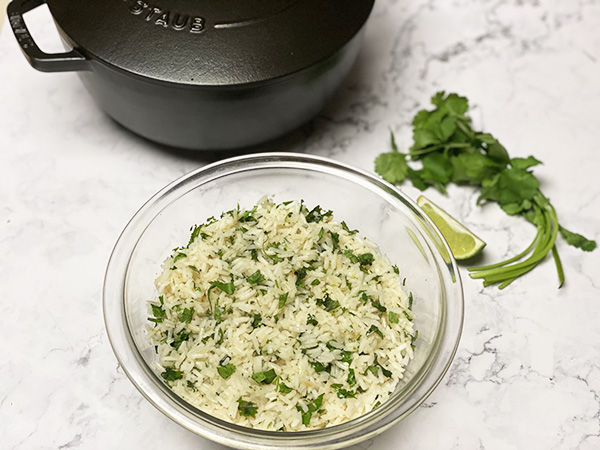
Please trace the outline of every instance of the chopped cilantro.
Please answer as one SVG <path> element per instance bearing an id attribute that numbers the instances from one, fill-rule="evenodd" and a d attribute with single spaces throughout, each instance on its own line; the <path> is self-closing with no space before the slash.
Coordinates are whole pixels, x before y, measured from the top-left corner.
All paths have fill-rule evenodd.
<path id="1" fill-rule="evenodd" d="M 352 387 L 356 385 L 356 380 L 355 373 L 354 369 L 350 368 L 348 373 L 347 382 L 350 387 Z"/>
<path id="2" fill-rule="evenodd" d="M 177 350 L 178 350 L 182 343 L 187 340 L 189 339 L 190 331 L 184 329 L 178 333 L 174 340 L 171 344 L 171 346 Z"/>
<path id="3" fill-rule="evenodd" d="M 315 279 L 311 282 L 311 286 L 315 286 L 320 284 L 320 280 L 319 279 Z"/>
<path id="4" fill-rule="evenodd" d="M 356 397 L 356 393 L 355 391 L 351 391 L 344 389 L 343 388 L 341 384 L 332 384 L 332 388 L 336 391 L 338 398 L 354 398 Z"/>
<path id="5" fill-rule="evenodd" d="M 282 381 L 278 379 L 277 384 L 277 391 L 285 394 L 290 392 L 294 389 L 281 382 Z"/>
<path id="6" fill-rule="evenodd" d="M 375 333 L 383 339 L 384 338 L 383 334 L 377 326 L 373 325 L 371 325 L 371 326 L 367 332 L 367 335 L 374 333 Z"/>
<path id="7" fill-rule="evenodd" d="M 248 211 L 246 211 L 238 218 L 238 222 L 243 222 L 241 223 L 248 222 L 256 222 L 257 220 L 256 218 L 251 215 L 255 212 L 256 212 L 257 207 L 255 206 L 252 210 Z"/>
<path id="8" fill-rule="evenodd" d="M 318 321 L 310 314 L 308 314 L 307 321 L 307 325 L 310 324 L 315 326 L 318 325 Z"/>
<path id="9" fill-rule="evenodd" d="M 359 263 L 362 265 L 367 265 L 372 264 L 372 263 L 374 259 L 373 255 L 370 253 L 365 253 L 358 256 Z"/>
<path id="10" fill-rule="evenodd" d="M 331 364 L 325 365 L 323 363 L 316 361 L 311 361 L 310 363 L 313 368 L 317 373 L 324 372 L 330 373 L 331 371 Z"/>
<path id="11" fill-rule="evenodd" d="M 309 425 L 313 413 L 317 412 L 321 409 L 322 405 L 323 399 L 324 393 L 311 402 L 307 404 L 306 412 L 300 405 L 295 406 L 297 410 L 302 413 L 302 422 L 305 426 Z"/>
<path id="12" fill-rule="evenodd" d="M 222 321 L 222 315 L 225 311 L 225 308 L 219 306 L 218 301 L 217 299 L 214 310 L 214 318 L 217 324 L 221 323 Z"/>
<path id="13" fill-rule="evenodd" d="M 198 273 L 200 273 L 199 269 L 196 266 L 192 265 L 188 265 L 187 267 L 194 271 Z"/>
<path id="14" fill-rule="evenodd" d="M 246 278 L 249 284 L 254 286 L 257 285 L 265 279 L 264 275 L 260 272 L 260 270 L 255 271 L 253 274 Z"/>
<path id="15" fill-rule="evenodd" d="M 187 257 L 187 254 L 180 252 L 173 258 L 173 261 L 174 263 L 178 261 L 180 259 Z"/>
<path id="16" fill-rule="evenodd" d="M 372 299 L 371 298 L 371 303 L 373 307 L 374 307 L 381 312 L 386 312 L 387 310 L 387 308 L 379 303 Z"/>
<path id="17" fill-rule="evenodd" d="M 255 261 L 259 260 L 258 259 L 258 254 L 256 249 L 252 249 L 251 252 L 251 259 Z"/>
<path id="18" fill-rule="evenodd" d="M 359 298 L 360 301 L 365 304 L 368 302 L 369 298 L 366 293 L 367 292 L 362 291 L 362 293 L 360 297 Z"/>
<path id="19" fill-rule="evenodd" d="M 152 318 L 147 319 L 153 322 L 158 323 L 164 322 L 163 321 L 163 319 L 167 317 L 166 313 L 162 307 L 160 306 L 155 305 L 151 305 L 152 310 L 154 317 L 154 319 Z"/>
<path id="20" fill-rule="evenodd" d="M 165 367 L 165 371 L 161 373 L 162 378 L 167 381 L 174 381 L 183 378 L 183 375 L 181 371 L 177 370 L 172 367 Z"/>
<path id="21" fill-rule="evenodd" d="M 262 318 L 261 314 L 257 314 L 252 314 L 252 318 L 253 318 L 252 322 L 252 326 L 253 328 L 257 328 L 262 325 Z"/>
<path id="22" fill-rule="evenodd" d="M 226 365 L 217 367 L 217 370 L 219 374 L 223 379 L 227 379 L 228 378 L 236 371 L 236 367 L 235 365 L 230 363 Z"/>
<path id="23" fill-rule="evenodd" d="M 342 356 L 341 362 L 347 363 L 350 364 L 352 360 L 352 352 L 344 350 L 344 351 L 341 352 Z"/>
<path id="24" fill-rule="evenodd" d="M 284 293 L 286 294 L 281 294 L 279 297 L 279 301 L 278 306 L 280 309 L 284 307 L 287 301 L 289 293 Z"/>
<path id="25" fill-rule="evenodd" d="M 225 333 L 224 333 L 223 329 L 219 328 L 218 332 L 219 334 L 219 338 L 216 342 L 217 345 L 221 345 L 224 341 L 224 337 Z M 213 337 L 214 339 L 214 335 L 213 333 Z"/>
<path id="26" fill-rule="evenodd" d="M 194 313 L 194 309 L 193 307 L 191 308 L 185 308 L 183 312 L 180 316 L 180 321 L 184 323 L 190 323 L 193 317 Z"/>
<path id="27" fill-rule="evenodd" d="M 306 216 L 306 221 L 309 223 L 316 223 L 320 222 L 325 218 L 332 215 L 332 211 L 323 212 L 323 211 L 318 205 L 310 211 Z"/>
<path id="28" fill-rule="evenodd" d="M 408 309 L 411 310 L 412 310 L 413 301 L 413 297 L 412 292 L 409 293 L 408 304 Z"/>
<path id="29" fill-rule="evenodd" d="M 393 265 L 392 267 L 395 274 L 399 274 L 399 267 L 398 269 L 397 265 Z"/>
<path id="30" fill-rule="evenodd" d="M 326 311 L 330 312 L 336 309 L 340 306 L 339 302 L 331 299 L 327 294 L 324 299 L 316 299 L 316 303 L 318 306 L 322 306 Z"/>
<path id="31" fill-rule="evenodd" d="M 399 319 L 398 315 L 394 312 L 390 311 L 388 314 L 389 319 L 390 323 L 398 324 L 399 323 Z"/>
<path id="32" fill-rule="evenodd" d="M 343 254 L 350 259 L 351 263 L 358 263 L 359 261 L 358 257 L 355 255 L 354 254 L 352 250 L 347 249 L 343 251 Z"/>
<path id="33" fill-rule="evenodd" d="M 248 417 L 252 417 L 256 416 L 257 412 L 258 412 L 257 405 L 252 402 L 243 400 L 241 397 L 237 400 L 238 406 L 238 412 L 239 412 L 241 416 Z"/>
<path id="34" fill-rule="evenodd" d="M 189 247 L 194 241 L 198 236 L 200 232 L 202 225 L 194 225 L 192 231 L 187 247 Z"/>
<path id="35" fill-rule="evenodd" d="M 342 220 L 341 224 L 343 229 L 351 235 L 358 233 L 358 230 L 350 230 L 344 220 L 343 222 Z"/>
<path id="36" fill-rule="evenodd" d="M 234 284 L 233 282 L 225 283 L 218 281 L 210 281 L 209 284 L 213 287 L 219 288 L 222 291 L 230 295 L 234 294 L 235 288 Z"/>
<path id="37" fill-rule="evenodd" d="M 331 231 L 329 231 L 332 241 L 332 246 L 333 250 L 339 249 L 339 234 Z"/>
<path id="38" fill-rule="evenodd" d="M 258 372 L 253 374 L 252 377 L 253 380 L 260 384 L 271 384 L 273 381 L 277 376 L 274 369 L 271 369 L 267 371 Z"/>

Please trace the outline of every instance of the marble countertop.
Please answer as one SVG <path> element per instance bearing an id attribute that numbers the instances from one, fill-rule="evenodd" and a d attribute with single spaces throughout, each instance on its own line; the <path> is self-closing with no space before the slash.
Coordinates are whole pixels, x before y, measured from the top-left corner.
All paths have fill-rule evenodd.
<path id="1" fill-rule="evenodd" d="M 112 248 L 122 228 L 142 203 L 168 182 L 223 155 L 174 151 L 148 142 L 125 131 L 99 111 L 73 73 L 47 74 L 35 71 L 25 62 L 6 23 L 0 35 L 0 309 L 2 318 L 0 348 L 0 447 L 7 449 L 91 449 L 136 448 L 224 449 L 177 426 L 142 398 L 118 366 L 104 330 L 101 301 L 104 270 Z M 600 114 L 600 0 L 451 0 L 379 0 L 369 22 L 359 60 L 333 102 L 309 125 L 262 150 L 290 150 L 325 156 L 371 171 L 376 154 L 388 150 L 389 129 L 393 130 L 402 149 L 410 145 L 412 116 L 437 90 L 457 91 L 472 100 L 475 126 L 495 133 L 514 156 L 534 155 L 545 163 L 535 169 L 565 226 L 600 241 Z M 586 253 L 558 243 L 568 280 L 560 290 L 551 258 L 503 291 L 468 278 L 462 265 L 466 310 L 464 331 L 456 359 L 441 385 L 414 414 L 382 435 L 353 449 L 600 449 L 600 250 Z M 475 207 L 476 191 L 453 186 L 446 197 L 432 191 L 427 194 L 488 242 L 484 261 L 493 261 L 520 251 L 533 236 L 533 228 L 522 220 L 507 217 L 495 206 Z M 31 13 L 30 24 L 45 49 L 59 49 L 52 23 L 43 12 Z M 415 199 L 418 192 L 408 185 L 403 190 Z"/>

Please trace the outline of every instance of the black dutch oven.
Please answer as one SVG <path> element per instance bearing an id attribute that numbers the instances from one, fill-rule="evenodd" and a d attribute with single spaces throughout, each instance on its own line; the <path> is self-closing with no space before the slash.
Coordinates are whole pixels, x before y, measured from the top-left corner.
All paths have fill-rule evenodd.
<path id="1" fill-rule="evenodd" d="M 85 86 L 104 111 L 127 128 L 151 140 L 173 146 L 192 149 L 229 149 L 258 144 L 289 132 L 312 118 L 333 94 L 349 70 L 358 52 L 363 27 L 375 0 L 45 0 L 14 0 L 7 6 L 10 24 L 27 59 L 34 68 L 44 72 L 77 71 Z M 65 45 L 72 50 L 59 54 L 47 54 L 40 50 L 27 30 L 22 15 L 46 2 Z"/>

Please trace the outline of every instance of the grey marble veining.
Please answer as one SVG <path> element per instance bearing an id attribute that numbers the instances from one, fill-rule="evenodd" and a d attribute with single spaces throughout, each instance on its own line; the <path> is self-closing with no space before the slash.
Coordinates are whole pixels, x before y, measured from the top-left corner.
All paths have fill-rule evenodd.
<path id="1" fill-rule="evenodd" d="M 215 159 L 217 155 L 180 153 L 150 143 L 123 130 L 97 109 L 74 74 L 42 74 L 28 67 L 5 23 L 0 35 L 0 270 L 2 333 L 0 344 L 0 448 L 12 449 L 91 449 L 142 448 L 213 449 L 225 448 L 189 433 L 156 410 L 133 388 L 114 358 L 104 330 L 101 306 L 102 280 L 110 252 L 122 228 L 141 204 L 168 182 Z M 600 157 L 597 149 L 600 132 L 600 0 L 430 0 L 426 1 L 378 0 L 366 31 L 364 45 L 354 69 L 331 104 L 310 124 L 264 149 L 297 151 L 326 156 L 372 171 L 375 155 L 389 148 L 389 130 L 393 130 L 402 149 L 410 145 L 412 116 L 438 90 L 457 91 L 472 100 L 474 125 L 494 133 L 515 157 L 533 154 L 545 164 L 536 168 L 544 193 L 551 198 L 564 225 L 600 241 Z M 466 306 L 465 329 L 454 364 L 436 391 L 412 415 L 382 435 L 352 449 L 600 449 L 600 250 L 587 254 L 558 243 L 568 281 L 560 291 L 551 259 L 501 292 L 470 279 L 462 266 Z M 475 207 L 476 191 L 452 186 L 447 197 L 431 191 L 427 194 L 489 242 L 482 263 L 514 254 L 527 245 L 534 231 L 526 222 L 506 216 L 494 206 Z M 43 45 L 54 46 L 52 24 L 41 14 L 31 16 Z M 406 185 L 403 190 L 415 198 L 419 192 Z"/>

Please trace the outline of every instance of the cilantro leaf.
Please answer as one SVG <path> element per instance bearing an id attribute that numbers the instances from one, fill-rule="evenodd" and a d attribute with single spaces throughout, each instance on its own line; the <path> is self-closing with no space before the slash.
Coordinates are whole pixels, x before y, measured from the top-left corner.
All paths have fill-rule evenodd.
<path id="1" fill-rule="evenodd" d="M 375 161 L 375 171 L 386 181 L 392 184 L 397 184 L 402 182 L 408 175 L 408 165 L 406 161 L 406 155 L 398 152 L 393 152 L 389 153 L 384 153 L 379 155 Z"/>
<path id="2" fill-rule="evenodd" d="M 377 326 L 373 325 L 371 325 L 371 326 L 367 332 L 367 335 L 374 333 L 381 337 L 383 340 L 384 336 L 383 333 L 381 331 Z"/>
<path id="3" fill-rule="evenodd" d="M 257 405 L 250 401 L 244 401 L 241 397 L 237 400 L 238 406 L 238 411 L 241 416 L 248 417 L 255 417 L 258 411 Z"/>
<path id="4" fill-rule="evenodd" d="M 510 163 L 513 168 L 518 169 L 524 169 L 524 170 L 537 165 L 541 164 L 543 163 L 532 156 L 527 157 L 529 158 L 514 158 L 510 160 Z"/>
<path id="5" fill-rule="evenodd" d="M 318 306 L 322 306 L 326 311 L 330 312 L 336 309 L 340 306 L 339 302 L 331 299 L 327 294 L 324 299 L 316 299 L 316 302 Z"/>
<path id="6" fill-rule="evenodd" d="M 254 286 L 257 285 L 265 279 L 264 275 L 260 272 L 260 270 L 255 271 L 253 274 L 246 278 L 249 284 Z"/>
<path id="7" fill-rule="evenodd" d="M 180 321 L 184 323 L 190 323 L 192 320 L 194 313 L 194 309 L 193 307 L 191 308 L 185 308 L 183 312 L 180 316 Z"/>
<path id="8" fill-rule="evenodd" d="M 251 322 L 253 328 L 257 328 L 262 325 L 262 318 L 261 314 L 257 313 L 258 314 L 252 314 L 252 319 L 253 317 L 252 324 Z"/>
<path id="9" fill-rule="evenodd" d="M 165 367 L 165 371 L 161 373 L 161 376 L 164 380 L 169 381 L 174 381 L 183 378 L 183 375 L 181 371 L 177 370 L 172 367 Z"/>
<path id="10" fill-rule="evenodd" d="M 581 235 L 570 231 L 561 226 L 559 228 L 561 235 L 567 242 L 570 245 L 588 252 L 593 251 L 596 247 L 596 242 L 588 239 Z"/>
<path id="11" fill-rule="evenodd" d="M 178 333 L 174 340 L 170 345 L 176 349 L 177 351 L 183 342 L 188 340 L 189 339 L 190 331 L 184 329 Z"/>
<path id="12" fill-rule="evenodd" d="M 324 212 L 320 207 L 318 204 L 317 206 L 310 211 L 306 216 L 306 221 L 309 223 L 317 223 L 322 221 L 323 219 L 332 215 L 332 211 L 328 211 Z"/>
<path id="13" fill-rule="evenodd" d="M 209 284 L 213 287 L 219 288 L 222 291 L 230 295 L 234 294 L 235 288 L 234 284 L 233 282 L 225 283 L 218 281 L 210 281 Z"/>
<path id="14" fill-rule="evenodd" d="M 253 380 L 260 384 L 271 384 L 273 381 L 277 376 L 274 369 L 271 369 L 267 371 L 258 372 L 253 374 L 252 377 Z"/>
<path id="15" fill-rule="evenodd" d="M 348 373 L 347 382 L 350 387 L 352 387 L 356 385 L 356 380 L 355 373 L 354 369 L 350 368 Z"/>
<path id="16" fill-rule="evenodd" d="M 217 370 L 220 376 L 224 379 L 226 379 L 230 377 L 236 371 L 236 367 L 235 365 L 230 363 L 226 365 L 217 367 Z"/>
<path id="17" fill-rule="evenodd" d="M 285 305 L 287 301 L 289 293 L 286 292 L 286 293 L 280 295 L 279 297 L 279 301 L 278 305 L 279 309 L 283 308 Z"/>

